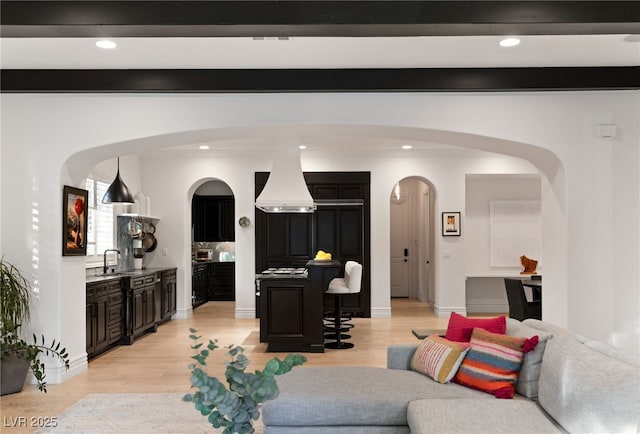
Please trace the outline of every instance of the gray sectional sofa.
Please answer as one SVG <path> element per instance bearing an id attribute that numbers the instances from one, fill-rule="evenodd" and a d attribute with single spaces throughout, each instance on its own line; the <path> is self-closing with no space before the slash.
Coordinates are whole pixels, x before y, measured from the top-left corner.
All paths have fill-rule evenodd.
<path id="1" fill-rule="evenodd" d="M 620 349 L 573 334 L 566 330 L 541 321 L 529 319 L 521 322 L 508 318 L 506 334 L 529 337 L 540 335 L 540 343 L 534 352 L 525 354 L 526 370 L 521 371 L 515 399 L 497 399 L 492 395 L 453 383 L 441 384 L 422 374 L 411 370 L 409 363 L 418 345 L 393 345 L 388 348 L 387 368 L 365 367 L 300 367 L 277 379 L 281 394 L 277 398 L 264 404 L 262 416 L 266 434 L 287 433 L 305 434 L 358 433 L 374 434 L 399 433 L 486 433 L 494 434 L 567 432 L 572 433 L 640 433 L 640 362 Z"/>

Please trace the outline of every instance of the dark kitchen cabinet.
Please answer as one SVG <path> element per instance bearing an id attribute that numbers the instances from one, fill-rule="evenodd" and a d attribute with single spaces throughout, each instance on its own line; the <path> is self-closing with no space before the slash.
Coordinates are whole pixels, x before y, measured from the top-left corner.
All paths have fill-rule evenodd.
<path id="1" fill-rule="evenodd" d="M 349 259 L 363 264 L 363 277 L 360 294 L 347 295 L 344 299 L 344 309 L 358 316 L 370 317 L 370 172 L 308 172 L 303 174 L 310 192 L 318 205 L 316 212 L 309 214 L 277 213 L 267 213 L 257 210 L 255 222 L 256 248 L 256 274 L 270 267 L 304 267 L 307 261 L 314 258 L 316 251 L 321 250 L 332 253 L 333 259 L 345 264 Z M 256 172 L 255 177 L 255 192 L 257 197 L 264 187 L 268 178 L 268 172 Z M 325 296 L 323 302 L 325 309 L 333 309 L 333 297 Z"/>
<path id="2" fill-rule="evenodd" d="M 192 201 L 192 222 L 194 234 L 194 241 L 205 242 L 235 241 L 235 236 L 234 209 L 235 201 L 233 196 L 216 196 L 194 195 Z"/>
<path id="3" fill-rule="evenodd" d="M 177 277 L 176 275 L 177 269 L 172 269 L 161 271 L 161 283 L 162 287 L 161 296 L 161 316 L 160 320 L 164 322 L 170 320 L 172 315 L 176 313 L 176 297 Z"/>
<path id="4" fill-rule="evenodd" d="M 122 338 L 124 331 L 123 289 L 119 278 L 90 284 L 86 285 L 86 350 L 89 358 L 95 357 L 106 350 L 113 344 L 117 343 Z"/>
<path id="5" fill-rule="evenodd" d="M 210 263 L 195 263 L 192 268 L 192 306 L 196 307 L 208 301 L 210 282 Z"/>
<path id="6" fill-rule="evenodd" d="M 156 273 L 131 278 L 131 291 L 132 307 L 131 330 L 133 338 L 147 331 L 157 331 L 156 316 L 156 294 L 159 292 L 156 283 L 159 283 L 159 279 L 156 279 Z"/>
<path id="7" fill-rule="evenodd" d="M 213 301 L 235 301 L 235 262 L 215 262 L 210 264 L 211 278 L 208 296 L 208 300 Z"/>

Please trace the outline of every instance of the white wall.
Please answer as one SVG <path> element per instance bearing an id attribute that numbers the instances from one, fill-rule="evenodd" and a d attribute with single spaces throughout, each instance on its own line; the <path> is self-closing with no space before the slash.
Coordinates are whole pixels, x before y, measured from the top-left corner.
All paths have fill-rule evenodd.
<path id="1" fill-rule="evenodd" d="M 79 185 L 91 167 L 108 158 L 226 137 L 257 137 L 281 133 L 301 135 L 321 134 L 328 124 L 345 135 L 362 134 L 439 142 L 518 156 L 531 162 L 541 171 L 545 284 L 544 310 L 549 320 L 591 337 L 613 341 L 622 346 L 638 349 L 637 321 L 640 314 L 640 250 L 639 137 L 640 99 L 638 91 L 619 92 L 454 94 L 400 93 L 371 94 L 113 95 L 32 95 L 2 94 L 1 245 L 6 258 L 20 266 L 42 286 L 40 307 L 31 325 L 66 343 L 73 359 L 82 360 L 84 340 L 78 337 L 77 328 L 83 326 L 82 296 L 84 289 L 82 258 L 61 257 L 61 185 Z M 348 158 L 332 150 L 328 155 L 303 160 L 303 170 L 370 170 L 372 174 L 371 197 L 385 197 L 384 201 L 372 200 L 372 314 L 388 314 L 388 266 L 382 266 L 388 256 L 389 192 L 397 180 L 397 172 L 429 178 L 437 189 L 436 211 L 464 208 L 465 173 L 486 173 L 453 156 L 445 162 L 391 157 L 372 162 L 362 158 L 361 152 Z M 142 188 L 153 197 L 154 213 L 163 218 L 157 234 L 170 245 L 167 256 L 154 255 L 157 265 L 179 265 L 179 278 L 186 294 L 189 258 L 183 246 L 188 238 L 188 202 L 200 179 L 212 172 L 229 184 L 237 197 L 253 197 L 253 174 L 217 162 L 195 159 L 190 163 L 194 172 L 183 180 L 178 168 L 166 173 L 166 189 L 158 192 L 147 177 L 150 160 L 143 158 Z M 464 307 L 464 236 L 458 239 L 438 239 L 435 246 L 437 312 L 442 314 Z M 253 233 L 252 226 L 238 235 L 237 254 L 252 259 Z M 621 134 L 613 141 L 598 140 L 594 130 L 599 123 L 616 123 Z M 254 215 L 252 200 L 236 201 L 236 215 Z M 239 316 L 250 313 L 254 297 L 239 295 Z M 252 260 L 247 258 L 236 273 L 249 281 L 254 271 Z M 170 161 L 160 158 L 154 170 L 170 169 Z M 270 164 L 262 158 L 251 166 L 269 171 Z M 614 216 L 623 220 L 626 229 L 621 233 L 612 222 Z M 49 378 L 52 383 L 62 379 L 54 371 Z M 37 209 L 38 225 L 31 222 Z M 478 167 L 492 162 L 477 161 Z"/>
<path id="2" fill-rule="evenodd" d="M 525 174 L 505 173 L 480 175 L 474 174 L 466 176 L 465 235 L 465 254 L 466 294 L 467 312 L 483 313 L 509 312 L 503 277 L 514 275 L 518 276 L 523 267 L 495 267 L 490 264 L 490 204 L 491 200 L 541 200 L 540 176 L 536 174 Z M 538 272 L 542 274 L 542 262 L 539 263 Z M 506 172 L 517 172 L 515 167 Z M 526 168 L 522 167 L 523 172 L 527 172 Z M 543 258 L 533 258 L 539 260 Z"/>

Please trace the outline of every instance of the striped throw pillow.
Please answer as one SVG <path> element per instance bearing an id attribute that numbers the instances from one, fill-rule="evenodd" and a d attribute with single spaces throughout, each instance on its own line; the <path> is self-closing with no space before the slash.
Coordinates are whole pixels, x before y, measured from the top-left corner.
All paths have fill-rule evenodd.
<path id="1" fill-rule="evenodd" d="M 424 339 L 414 354 L 411 364 L 413 370 L 420 372 L 443 384 L 450 382 L 453 377 L 456 373 L 465 356 L 469 350 L 471 344 L 450 341 L 437 335 L 432 335 Z"/>
<path id="2" fill-rule="evenodd" d="M 525 351 L 534 350 L 537 339 L 511 336 L 489 332 L 480 328 L 474 328 L 471 337 L 470 343 L 471 347 L 460 367 L 453 381 L 459 384 L 493 394 L 498 398 L 510 398 L 514 396 L 519 373 Z"/>

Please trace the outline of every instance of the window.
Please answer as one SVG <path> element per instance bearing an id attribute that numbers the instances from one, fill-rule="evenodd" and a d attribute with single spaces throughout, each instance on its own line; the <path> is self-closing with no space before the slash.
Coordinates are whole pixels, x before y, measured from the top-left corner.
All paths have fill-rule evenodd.
<path id="1" fill-rule="evenodd" d="M 112 205 L 102 204 L 102 198 L 109 186 L 109 182 L 104 182 L 98 174 L 91 173 L 86 181 L 86 188 L 88 191 L 88 215 L 87 248 L 87 262 L 91 262 L 101 260 L 101 255 L 105 250 L 114 248 L 114 214 Z"/>

